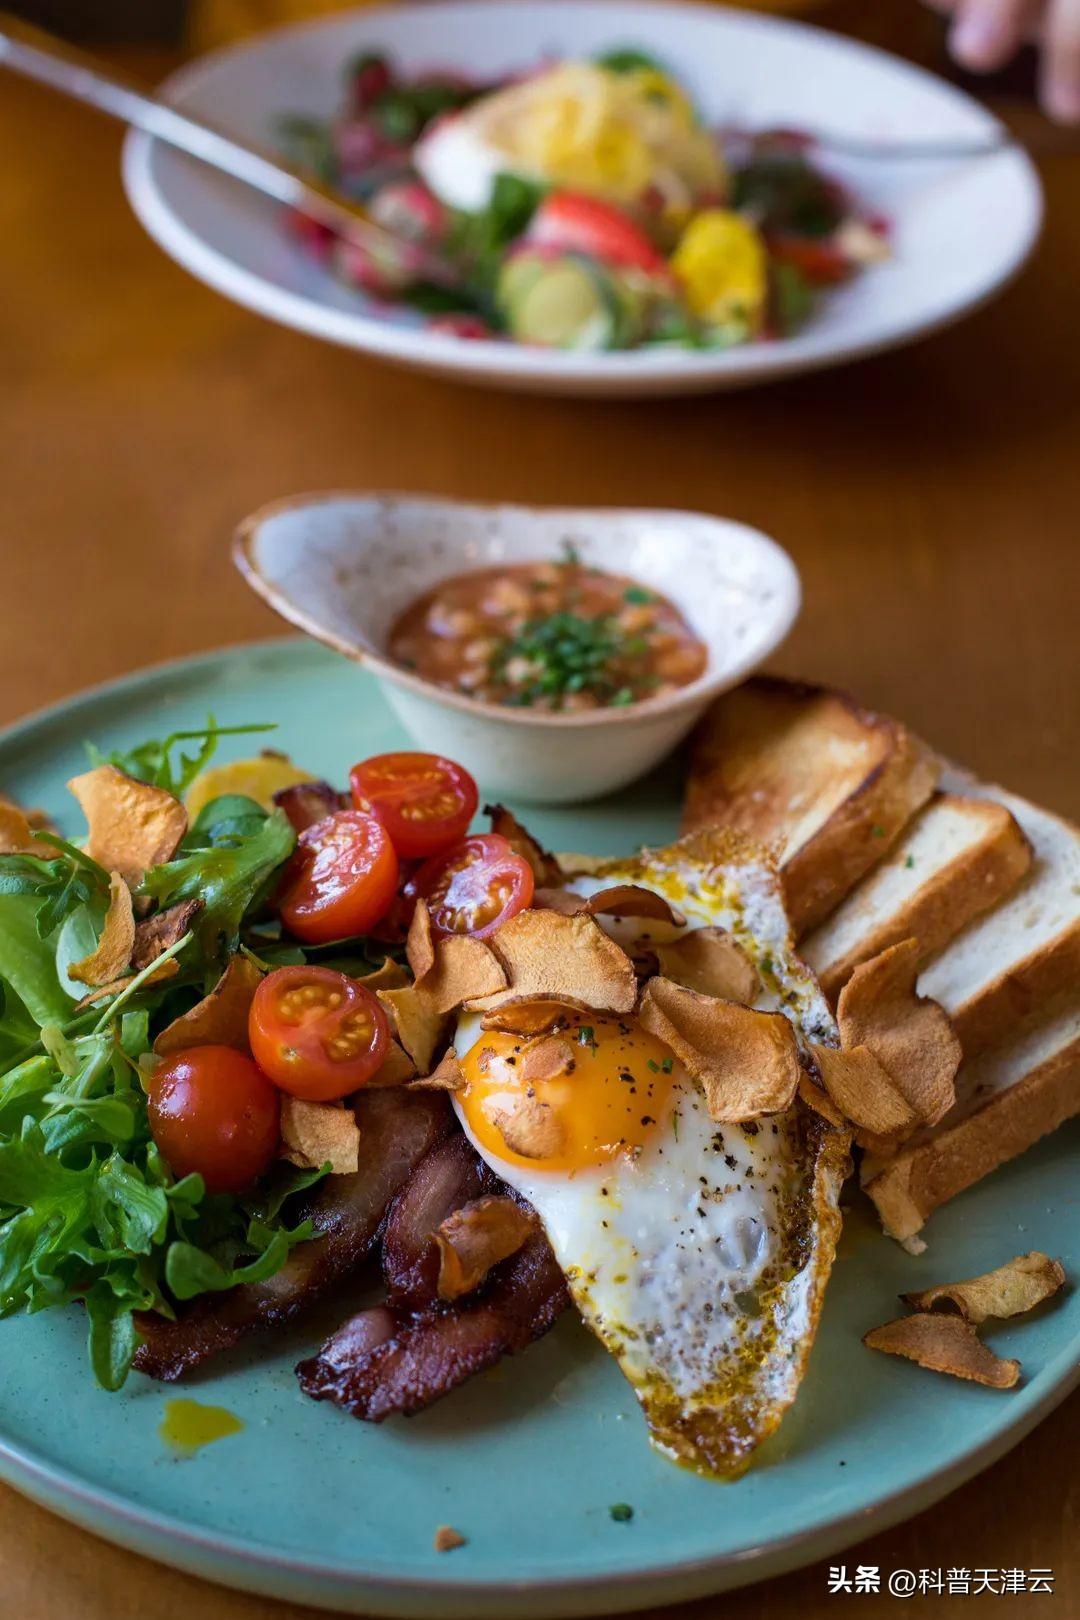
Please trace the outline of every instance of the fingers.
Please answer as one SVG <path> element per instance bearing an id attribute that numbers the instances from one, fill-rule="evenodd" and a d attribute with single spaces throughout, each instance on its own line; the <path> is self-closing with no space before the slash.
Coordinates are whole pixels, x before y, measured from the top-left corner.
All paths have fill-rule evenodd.
<path id="1" fill-rule="evenodd" d="M 1041 73 L 1041 92 L 1043 104 L 1050 116 L 1063 123 L 1080 123 L 1080 0 L 1050 0 L 1045 24 Z"/>
<path id="2" fill-rule="evenodd" d="M 1036 16 L 1043 8 L 1045 0 L 960 0 L 960 4 L 954 8 L 955 18 L 950 35 L 950 50 L 962 66 L 977 72 L 992 72 L 1002 67 L 1015 53 L 1025 39 Z M 1075 0 L 1070 0 L 1069 9 L 1077 10 Z"/>

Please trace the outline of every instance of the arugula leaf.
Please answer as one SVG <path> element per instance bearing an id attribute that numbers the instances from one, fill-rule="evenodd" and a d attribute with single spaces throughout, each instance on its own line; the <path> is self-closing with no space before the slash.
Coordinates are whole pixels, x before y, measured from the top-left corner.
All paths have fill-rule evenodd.
<path id="1" fill-rule="evenodd" d="M 111 764 L 131 776 L 163 788 L 179 798 L 211 760 L 221 737 L 263 733 L 277 729 L 273 724 L 254 724 L 231 726 L 218 726 L 212 714 L 208 714 L 206 726 L 202 728 L 176 731 L 164 738 L 147 741 L 127 751 L 117 750 L 104 753 L 91 744 L 86 746 L 93 765 Z M 185 753 L 180 744 L 193 741 L 197 746 L 194 751 Z"/>
<path id="2" fill-rule="evenodd" d="M 205 906 L 195 925 L 196 937 L 204 955 L 215 961 L 236 946 L 242 921 L 273 875 L 293 851 L 297 835 L 283 812 L 277 809 L 261 821 L 256 831 L 231 837 L 229 841 L 193 850 L 146 873 L 139 892 L 158 901 L 163 907 L 184 899 L 201 898 Z"/>
<path id="3" fill-rule="evenodd" d="M 54 949 L 41 934 L 38 921 L 40 898 L 32 893 L 0 893 L 0 977 L 15 994 L 38 1026 L 50 1022 L 61 1023 L 70 1016 L 71 1003 L 58 981 Z"/>
<path id="4" fill-rule="evenodd" d="M 173 1242 L 166 1253 L 165 1278 L 170 1291 L 178 1300 L 185 1301 L 203 1293 L 223 1291 L 239 1284 L 264 1281 L 280 1270 L 293 1244 L 310 1238 L 314 1233 L 308 1221 L 291 1230 L 281 1227 L 273 1230 L 254 1220 L 248 1227 L 248 1247 L 255 1251 L 255 1258 L 243 1265 L 225 1265 L 210 1252 L 183 1241 Z"/>

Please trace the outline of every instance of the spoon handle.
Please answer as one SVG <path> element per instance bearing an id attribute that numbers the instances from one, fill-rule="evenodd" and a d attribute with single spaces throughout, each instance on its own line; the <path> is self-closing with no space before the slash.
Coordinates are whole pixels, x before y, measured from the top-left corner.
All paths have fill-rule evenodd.
<path id="1" fill-rule="evenodd" d="M 144 93 L 135 83 L 114 75 L 86 53 L 6 12 L 0 11 L 0 64 L 134 126 L 246 184 L 367 248 L 404 251 L 416 259 L 416 246 L 404 243 L 372 220 L 364 208 L 276 158 Z"/>

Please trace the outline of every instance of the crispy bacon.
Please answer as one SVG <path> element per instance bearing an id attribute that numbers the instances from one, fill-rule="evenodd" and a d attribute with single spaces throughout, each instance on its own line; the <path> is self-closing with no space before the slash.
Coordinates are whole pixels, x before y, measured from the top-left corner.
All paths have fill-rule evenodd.
<path id="1" fill-rule="evenodd" d="M 416 1310 L 435 1302 L 440 1258 L 433 1234 L 440 1223 L 467 1203 L 483 1195 L 504 1190 L 501 1180 L 485 1165 L 463 1134 L 455 1134 L 431 1149 L 392 1204 L 383 1239 L 383 1266 L 389 1305 Z"/>
<path id="2" fill-rule="evenodd" d="M 393 1413 L 411 1414 L 423 1409 L 506 1355 L 516 1353 L 547 1332 L 570 1301 L 565 1282 L 545 1236 L 538 1232 L 513 1256 L 494 1269 L 482 1290 L 450 1305 L 431 1305 L 415 1314 L 382 1306 L 348 1320 L 327 1342 L 317 1356 L 298 1364 L 297 1375 L 303 1390 L 314 1399 L 332 1401 L 360 1419 L 377 1423 Z"/>
<path id="3" fill-rule="evenodd" d="M 346 794 L 341 793 L 324 780 L 297 784 L 281 790 L 273 795 L 275 805 L 282 809 L 296 832 L 300 833 L 351 802 Z"/>
<path id="4" fill-rule="evenodd" d="M 296 1213 L 296 1219 L 311 1218 L 319 1238 L 295 1247 L 284 1267 L 266 1282 L 239 1286 L 225 1293 L 200 1296 L 173 1322 L 152 1313 L 141 1314 L 137 1323 L 144 1340 L 136 1356 L 135 1367 L 156 1378 L 171 1382 L 256 1329 L 290 1320 L 354 1271 L 372 1250 L 390 1202 L 428 1152 L 449 1131 L 451 1118 L 445 1097 L 437 1093 L 410 1093 L 401 1088 L 371 1090 L 357 1098 L 354 1109 L 360 1130 L 360 1168 L 356 1175 L 329 1176 L 315 1186 Z"/>

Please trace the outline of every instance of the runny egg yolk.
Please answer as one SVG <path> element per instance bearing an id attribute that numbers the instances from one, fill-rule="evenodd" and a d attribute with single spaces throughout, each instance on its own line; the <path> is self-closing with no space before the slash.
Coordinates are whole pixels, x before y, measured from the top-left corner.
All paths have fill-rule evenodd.
<path id="1" fill-rule="evenodd" d="M 669 1130 L 674 1063 L 668 1048 L 631 1018 L 575 1017 L 564 1030 L 533 1038 L 502 1032 L 483 1032 L 461 1062 L 467 1086 L 456 1096 L 480 1149 L 505 1162 L 533 1169 L 569 1171 L 608 1163 L 620 1156 L 633 1156 L 656 1132 Z"/>

